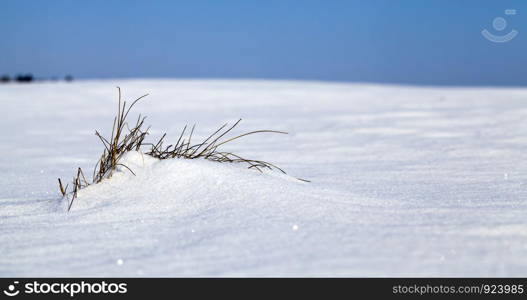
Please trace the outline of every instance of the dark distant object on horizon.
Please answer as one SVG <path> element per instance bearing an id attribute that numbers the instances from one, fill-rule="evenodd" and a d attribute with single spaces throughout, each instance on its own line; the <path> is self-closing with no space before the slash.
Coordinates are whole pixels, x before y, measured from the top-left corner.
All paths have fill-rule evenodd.
<path id="1" fill-rule="evenodd" d="M 17 75 L 16 77 L 16 81 L 19 82 L 32 82 L 33 80 L 33 75 L 29 73 L 27 74 L 21 75 Z"/>
<path id="2" fill-rule="evenodd" d="M 15 76 L 11 77 L 9 75 L 5 74 L 0 76 L 0 83 L 8 83 L 12 81 L 19 83 L 41 82 L 42 81 L 50 81 L 54 82 L 60 80 L 60 77 L 54 76 L 48 77 L 50 78 L 40 77 L 34 77 L 32 73 L 27 73 L 25 74 L 19 74 Z M 75 78 L 71 75 L 68 74 L 64 76 L 63 80 L 67 82 L 72 82 Z"/>

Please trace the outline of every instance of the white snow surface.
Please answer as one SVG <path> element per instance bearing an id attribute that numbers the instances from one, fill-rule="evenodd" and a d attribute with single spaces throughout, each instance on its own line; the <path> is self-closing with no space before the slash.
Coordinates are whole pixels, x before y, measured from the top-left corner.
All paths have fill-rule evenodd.
<path id="1" fill-rule="evenodd" d="M 133 80 L 127 79 L 64 83 L 0 84 L 0 128 L 0 276 L 376 276 L 527 276 L 527 89 L 513 88 L 412 87 L 408 86 L 290 81 L 236 80 Z M 289 135 L 265 134 L 250 136 L 225 145 L 225 149 L 250 158 L 271 161 L 287 171 L 288 175 L 267 171 L 262 174 L 239 164 L 224 164 L 203 160 L 157 160 L 138 152 L 129 152 L 123 160 L 137 175 L 120 168 L 112 178 L 82 190 L 68 213 L 58 191 L 57 178 L 70 179 L 80 166 L 90 175 L 103 147 L 93 133 L 96 129 L 108 136 L 117 106 L 117 84 L 128 100 L 150 93 L 132 112 L 132 119 L 142 112 L 151 128 L 150 142 L 166 131 L 174 143 L 184 125 L 196 123 L 195 140 L 205 137 L 224 123 L 244 119 L 233 134 L 260 129 L 285 130 Z M 298 182 L 295 177 L 310 179 L 311 183 Z"/>

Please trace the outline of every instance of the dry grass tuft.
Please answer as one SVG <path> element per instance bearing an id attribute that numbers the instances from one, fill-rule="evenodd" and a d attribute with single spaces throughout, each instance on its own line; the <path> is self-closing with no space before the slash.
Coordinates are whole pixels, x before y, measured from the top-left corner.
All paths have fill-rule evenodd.
<path id="1" fill-rule="evenodd" d="M 95 134 L 103 144 L 105 148 L 94 170 L 93 177 L 93 182 L 98 183 L 105 178 L 110 177 L 115 168 L 120 165 L 119 160 L 127 151 L 136 151 L 140 150 L 149 128 L 142 130 L 143 125 L 146 117 L 139 116 L 134 126 L 130 129 L 126 121 L 130 111 L 137 102 L 147 96 L 148 94 L 142 96 L 133 101 L 131 105 L 127 108 L 127 102 L 121 100 L 121 91 L 118 87 L 119 95 L 118 110 L 117 115 L 114 119 L 112 129 L 112 133 L 109 141 L 105 138 L 96 130 Z M 126 128 L 129 132 L 124 132 Z"/>
<path id="2" fill-rule="evenodd" d="M 192 144 L 192 138 L 195 128 L 195 124 L 186 135 L 188 126 L 184 127 L 176 143 L 165 146 L 166 133 L 155 143 L 145 143 L 144 141 L 149 132 L 149 127 L 143 130 L 145 118 L 139 115 L 134 125 L 130 128 L 127 121 L 128 115 L 136 103 L 148 95 L 144 95 L 136 99 L 128 106 L 126 101 L 122 101 L 120 88 L 118 86 L 118 110 L 113 122 L 111 138 L 104 138 L 98 131 L 94 132 L 104 146 L 103 152 L 94 169 L 92 183 L 88 182 L 80 166 L 71 183 L 72 191 L 68 191 L 69 183 L 65 187 L 59 177 L 59 190 L 63 197 L 67 197 L 69 201 L 68 207 L 69 211 L 80 190 L 92 184 L 96 184 L 107 178 L 111 177 L 118 165 L 128 169 L 132 174 L 136 175 L 130 168 L 119 162 L 122 156 L 128 151 L 139 151 L 145 146 L 150 148 L 146 154 L 159 159 L 171 159 L 175 158 L 194 159 L 200 158 L 222 163 L 245 163 L 249 169 L 255 169 L 261 172 L 265 169 L 275 169 L 285 174 L 287 173 L 275 165 L 265 161 L 244 158 L 236 154 L 220 150 L 221 146 L 245 136 L 262 133 L 288 134 L 286 132 L 271 130 L 261 130 L 248 132 L 231 138 L 225 136 L 240 124 L 241 118 L 230 127 L 226 123 L 200 143 Z M 297 178 L 302 181 L 309 182 L 308 180 Z"/>
<path id="3" fill-rule="evenodd" d="M 187 127 L 184 127 L 176 144 L 163 147 L 165 136 L 164 134 L 157 143 L 151 145 L 151 150 L 145 154 L 161 159 L 178 158 L 192 159 L 203 158 L 209 160 L 218 162 L 239 163 L 244 163 L 248 165 L 250 169 L 253 168 L 261 172 L 264 169 L 276 169 L 285 174 L 282 169 L 268 162 L 257 160 L 247 159 L 233 153 L 219 150 L 220 146 L 245 136 L 260 133 L 270 133 L 287 134 L 286 132 L 270 130 L 261 130 L 249 132 L 228 139 L 222 140 L 224 136 L 235 128 L 241 122 L 240 118 L 235 124 L 229 127 L 226 123 L 203 141 L 192 145 L 191 141 L 195 126 L 193 126 L 187 137 L 184 137 Z"/>

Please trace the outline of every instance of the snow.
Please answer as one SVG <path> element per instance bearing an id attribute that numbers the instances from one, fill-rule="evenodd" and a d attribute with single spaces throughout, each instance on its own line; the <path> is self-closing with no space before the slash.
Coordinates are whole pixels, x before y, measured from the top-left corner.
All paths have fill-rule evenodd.
<path id="1" fill-rule="evenodd" d="M 1 125 L 0 171 L 0 276 L 411 276 L 526 276 L 527 272 L 527 135 L 527 88 L 428 87 L 298 81 L 129 79 L 125 80 L 78 81 L 71 83 L 0 84 Z M 235 133 L 261 129 L 285 130 L 289 135 L 265 134 L 250 137 L 225 145 L 225 149 L 250 158 L 271 161 L 287 171 L 288 175 L 267 171 L 262 174 L 241 165 L 179 159 L 159 161 L 138 152 L 129 152 L 123 160 L 137 176 L 122 168 L 110 179 L 81 191 L 68 214 L 58 191 L 57 178 L 70 179 L 78 166 L 90 173 L 103 148 L 93 133 L 97 129 L 107 136 L 117 104 L 115 86 L 119 84 L 128 100 L 150 93 L 134 110 L 148 116 L 146 123 L 152 126 L 151 140 L 167 131 L 169 139 L 176 139 L 184 124 L 196 124 L 196 140 L 213 132 L 224 123 L 244 119 Z M 298 177 L 313 181 L 307 183 L 294 179 Z"/>

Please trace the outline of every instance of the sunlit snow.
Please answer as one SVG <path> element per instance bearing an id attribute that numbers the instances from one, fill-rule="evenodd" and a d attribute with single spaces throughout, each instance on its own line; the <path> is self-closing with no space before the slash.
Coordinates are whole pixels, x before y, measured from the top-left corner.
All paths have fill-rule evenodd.
<path id="1" fill-rule="evenodd" d="M 0 276 L 526 276 L 527 268 L 527 89 L 505 88 L 457 88 L 284 81 L 213 80 L 109 80 L 66 83 L 5 84 L 0 86 L 1 127 L 0 162 Z M 233 134 L 260 129 L 285 130 L 289 135 L 257 134 L 224 146 L 229 151 L 274 163 L 286 170 L 288 175 L 267 171 L 262 174 L 243 165 L 179 159 L 159 161 L 134 151 L 123 158 L 136 175 L 121 169 L 110 179 L 82 190 L 68 214 L 59 194 L 57 177 L 70 179 L 80 166 L 90 175 L 103 147 L 93 133 L 97 129 L 108 136 L 117 106 L 117 84 L 122 88 L 125 98 L 131 100 L 146 93 L 151 95 L 138 104 L 131 116 L 147 115 L 146 123 L 152 126 L 151 141 L 166 131 L 174 143 L 184 125 L 196 123 L 195 140 L 206 137 L 224 123 L 244 119 Z M 311 183 L 300 182 L 296 177 L 310 179 Z"/>

